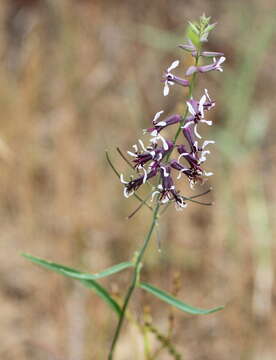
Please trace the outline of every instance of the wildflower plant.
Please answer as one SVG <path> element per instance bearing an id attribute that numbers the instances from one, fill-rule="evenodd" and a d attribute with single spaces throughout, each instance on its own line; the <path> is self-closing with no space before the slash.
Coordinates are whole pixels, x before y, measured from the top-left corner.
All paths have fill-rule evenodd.
<path id="1" fill-rule="evenodd" d="M 135 254 L 132 260 L 114 266 L 96 274 L 85 273 L 26 254 L 23 255 L 35 263 L 77 280 L 97 293 L 111 308 L 118 316 L 118 322 L 110 348 L 108 359 L 112 360 L 126 314 L 129 302 L 136 288 L 141 288 L 174 307 L 191 314 L 209 314 L 224 308 L 221 306 L 206 310 L 196 308 L 184 303 L 172 295 L 150 284 L 141 281 L 142 259 L 155 229 L 159 218 L 171 204 L 175 205 L 176 210 L 183 211 L 191 201 L 203 205 L 211 205 L 211 203 L 199 201 L 198 198 L 208 193 L 210 189 L 199 194 L 188 197 L 182 194 L 177 187 L 179 182 L 187 181 L 192 189 L 197 184 L 204 184 L 213 173 L 206 166 L 207 157 L 210 153 L 210 148 L 216 141 L 202 138 L 200 127 L 205 126 L 212 126 L 213 122 L 204 116 L 215 107 L 215 102 L 205 88 L 199 100 L 194 98 L 194 89 L 196 77 L 206 72 L 215 71 L 222 72 L 225 59 L 222 53 L 203 50 L 203 45 L 207 43 L 209 34 L 216 24 L 210 24 L 210 18 L 202 15 L 198 22 L 189 23 L 186 41 L 178 47 L 193 57 L 193 65 L 188 67 L 183 78 L 175 75 L 176 68 L 180 66 L 180 61 L 175 59 L 165 71 L 161 80 L 163 84 L 163 95 L 168 96 L 177 86 L 187 88 L 186 108 L 184 114 L 165 115 L 165 110 L 160 110 L 155 114 L 149 127 L 143 130 L 144 140 L 139 139 L 127 153 L 129 159 L 118 149 L 119 153 L 132 169 L 132 174 L 128 176 L 119 173 L 115 168 L 108 153 L 106 153 L 107 160 L 122 184 L 124 197 L 128 198 L 134 196 L 140 203 L 138 207 L 129 217 L 133 216 L 138 210 L 145 206 L 152 212 L 152 219 L 149 230 L 141 247 Z M 98 283 L 99 279 L 121 271 L 127 268 L 133 268 L 133 273 L 131 283 L 121 304 L 109 292 Z M 144 200 L 136 192 L 147 183 L 150 185 L 151 191 Z M 173 138 L 166 138 L 164 130 L 169 127 L 175 127 L 175 134 Z"/>

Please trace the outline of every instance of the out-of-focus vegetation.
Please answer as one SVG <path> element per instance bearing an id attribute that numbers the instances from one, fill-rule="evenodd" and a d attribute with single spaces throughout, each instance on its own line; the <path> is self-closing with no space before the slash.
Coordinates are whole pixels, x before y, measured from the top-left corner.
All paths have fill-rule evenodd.
<path id="1" fill-rule="evenodd" d="M 0 358 L 5 360 L 60 359 L 105 359 L 116 321 L 115 317 L 100 299 L 72 281 L 33 266 L 19 255 L 23 251 L 93 273 L 130 258 L 147 230 L 147 209 L 142 209 L 131 221 L 125 218 L 137 205 L 134 199 L 124 200 L 121 186 L 105 160 L 104 151 L 108 148 L 118 168 L 126 171 L 126 165 L 115 151 L 117 145 L 124 151 L 133 144 L 156 112 L 162 108 L 172 112 L 182 109 L 183 93 L 181 89 L 174 89 L 174 95 L 164 99 L 160 82 L 162 71 L 177 57 L 187 64 L 192 60 L 175 46 L 182 41 L 187 21 L 195 19 L 204 12 L 219 23 L 208 44 L 210 50 L 225 52 L 227 59 L 224 75 L 210 74 L 200 80 L 198 88 L 208 88 L 210 95 L 218 100 L 216 110 L 212 114 L 215 126 L 208 130 L 208 137 L 217 141 L 208 163 L 215 175 L 210 179 L 215 203 L 210 209 L 192 203 L 182 214 L 171 211 L 160 225 L 161 255 L 157 250 L 157 242 L 153 241 L 146 257 L 143 279 L 170 291 L 178 277 L 178 297 L 196 306 L 206 308 L 225 303 L 227 309 L 217 314 L 197 318 L 174 311 L 173 343 L 184 359 L 202 360 L 207 359 L 274 359 L 276 355 L 275 340 L 276 330 L 275 250 L 275 152 L 275 110 L 276 14 L 274 1 L 190 1 L 174 0 L 130 1 L 9 0 L 0 4 L 0 84 L 1 125 L 0 130 L 0 220 L 1 226 L 0 287 L 1 337 Z M 166 333 L 168 326 L 169 307 L 140 291 L 131 307 L 161 332 Z M 131 321 L 125 328 L 117 352 L 117 359 L 144 359 L 141 335 Z M 119 297 L 125 290 L 129 275 L 127 271 L 102 283 Z M 153 347 L 158 346 L 153 332 L 148 339 Z M 161 351 L 159 359 L 169 359 L 169 354 Z"/>

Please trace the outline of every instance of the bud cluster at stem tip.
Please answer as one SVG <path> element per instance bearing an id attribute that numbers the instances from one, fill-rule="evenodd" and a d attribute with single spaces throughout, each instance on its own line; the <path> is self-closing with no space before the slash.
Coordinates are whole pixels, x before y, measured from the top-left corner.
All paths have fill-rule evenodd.
<path id="1" fill-rule="evenodd" d="M 179 60 L 173 61 L 163 74 L 162 80 L 164 84 L 163 93 L 164 97 L 169 94 L 171 86 L 176 85 L 189 88 L 189 95 L 186 104 L 186 111 L 184 115 L 174 114 L 164 118 L 163 110 L 157 112 L 154 117 L 150 128 L 144 129 L 144 133 L 150 136 L 148 146 L 140 138 L 137 144 L 133 145 L 133 150 L 127 152 L 132 158 L 134 169 L 138 172 L 136 177 L 131 176 L 130 180 L 126 180 L 122 174 L 120 178 L 124 186 L 124 197 L 129 197 L 145 183 L 157 179 L 152 189 L 151 201 L 157 201 L 163 204 L 174 201 L 177 210 L 181 210 L 187 206 L 186 199 L 176 188 L 173 173 L 177 173 L 176 180 L 180 179 L 183 174 L 192 188 L 197 183 L 203 183 L 206 178 L 214 173 L 206 171 L 202 166 L 207 159 L 206 155 L 210 154 L 209 145 L 214 144 L 214 140 L 205 140 L 200 144 L 202 138 L 198 129 L 201 124 L 212 125 L 212 121 L 205 119 L 205 113 L 215 107 L 215 101 L 211 99 L 206 88 L 199 101 L 194 99 L 192 92 L 196 74 L 206 73 L 215 70 L 223 72 L 222 64 L 225 60 L 223 53 L 219 52 L 202 51 L 203 43 L 207 42 L 209 33 L 217 24 L 209 24 L 211 18 L 201 15 L 199 22 L 189 23 L 185 43 L 179 46 L 195 59 L 194 64 L 187 69 L 185 74 L 189 79 L 176 76 L 173 72 L 180 64 Z M 177 125 L 176 137 L 172 140 L 163 136 L 164 128 Z M 200 62 L 210 58 L 214 58 L 212 62 L 205 64 Z M 183 143 L 176 143 L 181 132 Z M 174 153 L 178 156 L 171 158 Z"/>

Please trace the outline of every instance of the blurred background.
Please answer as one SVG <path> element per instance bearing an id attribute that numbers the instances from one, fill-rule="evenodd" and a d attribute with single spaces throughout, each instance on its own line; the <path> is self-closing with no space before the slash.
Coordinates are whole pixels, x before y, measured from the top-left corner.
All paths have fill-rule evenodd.
<path id="1" fill-rule="evenodd" d="M 141 135 L 141 129 L 149 126 L 154 114 L 162 108 L 171 113 L 182 110 L 185 90 L 175 87 L 167 98 L 162 97 L 161 73 L 174 59 L 181 59 L 183 72 L 193 59 L 175 46 L 184 41 L 187 21 L 197 19 L 204 12 L 219 24 L 211 34 L 207 50 L 224 52 L 227 58 L 223 73 L 214 72 L 201 76 L 197 86 L 197 97 L 206 86 L 212 98 L 216 99 L 217 105 L 210 115 L 215 124 L 211 129 L 203 128 L 204 137 L 217 140 L 207 164 L 215 174 L 209 181 L 214 190 L 205 199 L 214 201 L 212 208 L 190 203 L 185 211 L 177 213 L 171 208 L 158 226 L 163 251 L 159 253 L 155 235 L 145 257 L 143 280 L 172 292 L 189 304 L 203 308 L 226 304 L 225 311 L 202 317 L 186 315 L 177 310 L 173 312 L 174 320 L 172 342 L 182 359 L 202 360 L 217 359 L 269 360 L 276 358 L 276 331 L 275 244 L 274 239 L 276 230 L 274 181 L 276 177 L 275 145 L 276 23 L 275 1 L 271 0 L 228 1 L 210 0 L 125 0 L 8 0 L 0 3 L 0 109 L 1 115 L 0 138 L 0 213 L 1 235 L 0 270 L 0 358 L 4 360 L 88 360 L 106 358 L 117 319 L 108 307 L 92 292 L 73 281 L 32 265 L 19 255 L 22 251 L 88 272 L 96 272 L 132 257 L 148 228 L 149 214 L 145 207 L 130 220 L 125 219 L 138 205 L 134 198 L 126 199 L 122 196 L 122 186 L 106 162 L 105 153 L 107 148 L 118 170 L 128 173 L 128 167 L 116 152 L 117 145 L 125 152 Z M 131 305 L 132 314 L 142 324 L 145 316 L 160 333 L 165 335 L 172 318 L 169 306 L 138 289 Z M 119 343 L 116 360 L 144 360 L 143 337 L 135 321 L 126 323 Z M 122 296 L 130 279 L 131 273 L 127 271 L 101 281 L 115 296 Z M 150 333 L 149 338 L 153 352 L 160 347 L 156 334 Z M 165 347 L 157 359 L 175 359 Z M 194 195 L 193 191 L 187 187 L 186 195 Z M 194 190 L 199 192 L 209 187 L 205 186 Z"/>

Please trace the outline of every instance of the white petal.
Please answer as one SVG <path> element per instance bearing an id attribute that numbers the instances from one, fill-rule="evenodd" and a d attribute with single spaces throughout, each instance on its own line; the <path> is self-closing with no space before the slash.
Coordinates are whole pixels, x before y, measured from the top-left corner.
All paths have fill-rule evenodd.
<path id="1" fill-rule="evenodd" d="M 181 203 L 177 202 L 176 204 L 175 202 L 176 208 L 176 210 L 179 211 L 184 210 L 182 209 L 187 207 L 187 203 L 184 202 L 184 199 L 181 199 Z"/>
<path id="2" fill-rule="evenodd" d="M 188 101 L 186 103 L 189 111 L 194 117 L 196 114 L 196 112 L 195 112 L 193 107 Z"/>
<path id="3" fill-rule="evenodd" d="M 196 188 L 194 187 L 197 183 L 197 181 L 195 180 L 190 180 L 190 184 L 189 184 L 191 189 L 193 190 Z"/>
<path id="4" fill-rule="evenodd" d="M 206 95 L 203 95 L 200 100 L 199 102 L 199 106 L 203 106 L 206 101 Z"/>
<path id="5" fill-rule="evenodd" d="M 206 97 L 207 96 L 203 95 L 200 100 L 199 103 L 198 109 L 201 114 L 202 117 L 204 117 L 204 110 L 203 106 L 206 101 Z"/>
<path id="6" fill-rule="evenodd" d="M 138 140 L 138 141 L 140 145 L 143 150 L 143 151 L 147 152 L 147 150 L 144 145 L 141 139 Z"/>
<path id="7" fill-rule="evenodd" d="M 138 148 L 136 144 L 135 144 L 131 147 L 133 147 L 135 152 L 138 152 Z"/>
<path id="8" fill-rule="evenodd" d="M 162 112 L 163 113 L 165 112 L 162 110 L 158 112 L 157 112 L 154 117 L 152 121 L 154 123 L 155 123 L 157 119 L 161 116 Z"/>
<path id="9" fill-rule="evenodd" d="M 222 57 L 224 56 L 220 57 L 220 58 L 217 63 L 217 66 L 220 66 L 226 59 L 226 57 Z"/>
<path id="10" fill-rule="evenodd" d="M 134 194 L 134 193 L 133 189 L 129 194 L 126 187 L 125 189 L 124 187 L 124 196 L 127 198 Z"/>
<path id="11" fill-rule="evenodd" d="M 167 70 L 168 73 L 172 70 L 176 68 L 179 64 L 179 60 L 177 60 L 173 62 Z"/>
<path id="12" fill-rule="evenodd" d="M 167 177 L 171 174 L 169 174 L 164 166 L 159 167 L 162 169 L 163 169 L 164 173 L 164 177 Z"/>
<path id="13" fill-rule="evenodd" d="M 147 179 L 147 172 L 143 167 L 144 175 L 143 180 L 143 184 L 145 184 Z"/>
<path id="14" fill-rule="evenodd" d="M 177 175 L 177 179 L 178 181 L 181 177 L 182 173 L 182 171 L 180 171 L 178 177 Z"/>
<path id="15" fill-rule="evenodd" d="M 137 154 L 132 153 L 134 152 L 128 151 L 127 150 L 127 154 L 133 157 L 137 157 Z"/>
<path id="16" fill-rule="evenodd" d="M 163 127 L 167 125 L 167 123 L 165 121 L 161 121 L 157 123 L 156 126 L 159 126 Z"/>
<path id="17" fill-rule="evenodd" d="M 210 126 L 211 126 L 213 122 L 209 120 L 203 120 L 205 119 L 201 120 L 200 121 L 200 122 L 205 123 Z"/>
<path id="18" fill-rule="evenodd" d="M 152 142 L 150 143 L 156 144 L 158 140 L 159 136 L 156 136 L 154 137 L 148 141 Z"/>
<path id="19" fill-rule="evenodd" d="M 124 180 L 123 175 L 124 174 L 120 174 L 120 179 L 121 183 L 126 184 L 128 184 L 128 182 Z"/>
<path id="20" fill-rule="evenodd" d="M 169 82 L 165 81 L 163 92 L 163 95 L 166 96 L 169 94 L 169 89 L 170 91 L 169 87 L 168 83 Z"/>
<path id="21" fill-rule="evenodd" d="M 207 151 L 203 151 L 199 160 L 199 163 L 202 163 L 206 161 L 207 160 L 206 155 L 211 153 L 209 152 L 211 151 L 205 150 Z"/>
<path id="22" fill-rule="evenodd" d="M 190 154 L 188 153 L 183 153 L 179 155 L 179 156 L 177 161 L 178 163 L 181 158 L 182 157 Z"/>
<path id="23" fill-rule="evenodd" d="M 181 169 L 178 176 L 177 175 L 177 179 L 180 179 L 183 172 L 188 170 L 188 168 L 183 168 L 185 169 Z"/>
<path id="24" fill-rule="evenodd" d="M 208 177 L 208 176 L 212 176 L 213 174 L 213 172 L 204 172 L 204 175 Z"/>
<path id="25" fill-rule="evenodd" d="M 207 145 L 211 144 L 215 144 L 215 141 L 210 140 L 206 140 L 203 142 L 202 149 L 204 149 Z"/>
<path id="26" fill-rule="evenodd" d="M 162 141 L 164 150 L 168 150 L 169 148 L 169 147 L 165 139 L 159 134 L 157 138 L 161 140 Z"/>
<path id="27" fill-rule="evenodd" d="M 180 127 L 184 129 L 188 127 L 195 122 L 192 121 L 188 121 L 183 127 Z"/>
<path id="28" fill-rule="evenodd" d="M 162 153 L 159 153 L 157 160 L 158 161 L 162 160 Z"/>
<path id="29" fill-rule="evenodd" d="M 194 133 L 197 137 L 201 139 L 202 138 L 198 132 L 197 127 L 197 123 L 194 127 Z"/>
<path id="30" fill-rule="evenodd" d="M 205 94 L 209 101 L 211 102 L 212 101 L 210 97 L 207 89 L 205 89 Z"/>
<path id="31" fill-rule="evenodd" d="M 158 136 L 158 131 L 157 130 L 153 130 L 150 135 L 155 137 Z"/>

